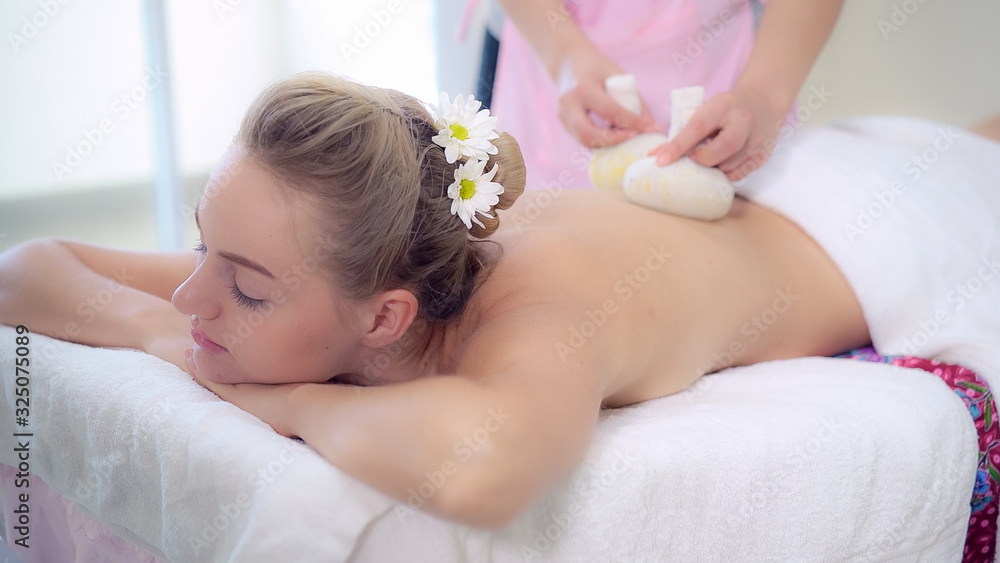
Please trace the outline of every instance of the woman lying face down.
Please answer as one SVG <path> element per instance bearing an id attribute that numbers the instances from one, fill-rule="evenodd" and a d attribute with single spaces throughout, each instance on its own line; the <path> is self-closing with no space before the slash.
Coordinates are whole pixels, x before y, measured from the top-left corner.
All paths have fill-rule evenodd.
<path id="1" fill-rule="evenodd" d="M 585 454 L 601 408 L 627 405 L 680 391 L 705 374 L 727 367 L 781 358 L 838 353 L 870 341 L 859 304 L 835 264 L 801 229 L 777 214 L 738 199 L 727 217 L 710 223 L 666 215 L 633 205 L 615 193 L 541 191 L 524 194 L 524 167 L 514 139 L 482 133 L 492 125 L 468 120 L 441 128 L 415 98 L 319 74 L 288 78 L 265 91 L 249 110 L 235 142 L 212 177 L 196 212 L 202 241 L 194 253 L 133 253 L 59 241 L 30 242 L 0 256 L 6 266 L 30 260 L 37 268 L 8 268 L 0 278 L 0 322 L 23 322 L 57 337 L 79 299 L 45 280 L 73 278 L 81 295 L 105 283 L 115 270 L 126 266 L 136 278 L 105 313 L 72 337 L 82 343 L 136 347 L 180 365 L 211 391 L 264 420 L 281 434 L 301 437 L 336 467 L 407 503 L 430 471 L 453 459 L 455 443 L 489 422 L 488 440 L 466 456 L 444 485 L 414 507 L 474 526 L 504 526 L 563 478 Z M 493 151 L 483 168 L 473 171 L 471 156 Z M 461 138 L 481 141 L 463 155 Z M 476 214 L 462 207 L 479 203 Z"/>
<path id="2" fill-rule="evenodd" d="M 176 310 L 191 315 L 195 345 L 191 359 L 194 371 L 207 380 L 222 383 L 324 382 L 334 376 L 353 382 L 366 375 L 369 384 L 453 371 L 454 353 L 445 364 L 437 338 L 450 332 L 496 250 L 485 242 L 470 239 L 470 230 L 451 210 L 453 199 L 446 193 L 459 163 L 449 163 L 442 148 L 431 142 L 437 132 L 426 110 L 411 97 L 323 77 L 303 77 L 271 89 L 249 112 L 236 141 L 216 171 L 195 214 L 201 233 L 196 270 L 172 295 Z M 514 141 L 506 136 L 494 142 L 505 151 L 493 163 L 507 188 L 497 205 L 507 208 L 523 189 L 524 169 Z M 494 231 L 499 221 L 482 216 L 472 228 L 482 238 Z M 385 365 L 385 347 L 396 343 L 393 366 Z M 404 351 L 398 342 L 408 333 L 410 342 Z"/>

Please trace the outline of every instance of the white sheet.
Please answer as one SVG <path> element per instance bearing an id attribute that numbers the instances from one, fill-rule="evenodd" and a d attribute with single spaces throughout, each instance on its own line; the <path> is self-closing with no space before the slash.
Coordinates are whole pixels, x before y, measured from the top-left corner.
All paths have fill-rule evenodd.
<path id="1" fill-rule="evenodd" d="M 507 528 L 496 532 L 473 530 L 412 511 L 336 470 L 307 448 L 273 433 L 261 422 L 211 395 L 174 366 L 137 352 L 96 349 L 33 336 L 31 470 L 122 536 L 170 561 L 339 561 L 347 559 L 362 561 L 507 561 L 816 560 L 821 554 L 852 560 L 955 561 L 963 546 L 977 452 L 974 427 L 961 401 L 933 375 L 886 365 L 818 358 L 792 360 L 730 370 L 707 378 L 682 394 L 603 414 L 589 455 L 568 481 Z M 4 381 L 0 420 L 12 422 L 14 330 L 0 326 L 0 368 Z M 17 465 L 12 435 L 0 433 L 0 464 Z"/>

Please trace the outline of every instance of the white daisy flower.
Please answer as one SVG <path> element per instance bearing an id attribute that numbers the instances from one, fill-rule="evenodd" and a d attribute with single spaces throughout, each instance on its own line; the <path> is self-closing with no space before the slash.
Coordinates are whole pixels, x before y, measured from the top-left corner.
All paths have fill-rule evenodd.
<path id="1" fill-rule="evenodd" d="M 497 154 L 498 150 L 490 141 L 499 137 L 495 129 L 497 125 L 497 117 L 491 117 L 487 109 L 480 110 L 482 103 L 469 95 L 467 99 L 458 94 L 453 102 L 449 102 L 447 93 L 442 93 L 440 107 L 435 114 L 435 126 L 439 133 L 431 139 L 434 143 L 444 148 L 448 163 L 454 163 L 462 156 L 484 161 L 492 154 Z"/>
<path id="2" fill-rule="evenodd" d="M 485 229 L 484 225 L 476 216 L 477 212 L 486 217 L 495 218 L 487 212 L 499 202 L 499 195 L 503 193 L 504 189 L 501 184 L 492 181 L 499 167 L 495 164 L 489 172 L 483 173 L 486 164 L 486 160 L 469 160 L 458 167 L 454 174 L 455 181 L 448 187 L 448 195 L 452 200 L 451 213 L 458 216 L 470 230 L 473 222 Z"/>

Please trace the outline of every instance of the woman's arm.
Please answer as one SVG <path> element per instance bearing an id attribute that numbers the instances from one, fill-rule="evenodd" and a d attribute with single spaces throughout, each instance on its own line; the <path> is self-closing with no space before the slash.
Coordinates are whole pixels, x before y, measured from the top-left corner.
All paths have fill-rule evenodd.
<path id="1" fill-rule="evenodd" d="M 528 41 L 546 69 L 559 88 L 559 116 L 566 129 L 586 147 L 612 146 L 631 138 L 638 132 L 659 130 L 644 104 L 641 116 L 636 116 L 613 100 L 604 87 L 605 79 L 613 75 L 620 74 L 624 71 L 595 47 L 573 20 L 562 0 L 499 0 L 508 17 Z M 588 115 L 593 112 L 615 127 L 596 126 Z"/>
<path id="2" fill-rule="evenodd" d="M 581 460 L 591 441 L 603 394 L 600 363 L 593 346 L 584 347 L 562 362 L 555 346 L 565 331 L 566 317 L 548 307 L 534 307 L 492 322 L 464 353 L 460 371 L 477 377 L 436 376 L 380 387 L 357 387 L 327 384 L 258 385 L 254 384 L 222 385 L 202 382 L 221 397 L 258 416 L 282 434 L 300 436 L 334 465 L 362 481 L 418 509 L 470 525 L 495 528 L 507 524 L 557 483 Z"/>
<path id="3" fill-rule="evenodd" d="M 171 345 L 169 353 L 164 348 L 165 342 L 182 340 L 190 329 L 190 319 L 174 310 L 169 301 L 172 292 L 194 269 L 196 257 L 193 252 L 152 253 L 119 250 L 54 239 L 39 239 L 20 244 L 0 254 L 0 324 L 26 324 L 32 331 L 62 339 L 91 345 L 129 347 L 147 351 L 183 367 L 183 350 Z"/>
<path id="4" fill-rule="evenodd" d="M 712 140 L 692 153 L 692 159 L 706 166 L 717 166 L 733 180 L 742 178 L 761 165 L 770 155 L 776 136 L 806 77 L 831 33 L 843 5 L 843 0 L 769 0 L 764 11 L 749 60 L 732 92 L 720 94 L 707 101 L 692 117 L 687 126 L 670 142 L 657 149 L 658 163 L 664 165 L 681 157 L 710 135 L 719 132 Z"/>

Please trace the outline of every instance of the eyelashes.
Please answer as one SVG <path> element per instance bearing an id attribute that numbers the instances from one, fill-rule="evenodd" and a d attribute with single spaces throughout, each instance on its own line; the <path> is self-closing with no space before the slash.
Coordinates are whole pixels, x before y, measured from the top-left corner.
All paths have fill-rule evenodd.
<path id="1" fill-rule="evenodd" d="M 245 295 L 238 287 L 234 279 L 230 287 L 230 294 L 239 306 L 255 311 L 264 305 L 264 300 L 251 298 Z"/>
<path id="2" fill-rule="evenodd" d="M 265 300 L 251 298 L 244 294 L 238 287 L 234 278 L 229 287 L 229 292 L 232 297 L 238 306 L 254 311 L 258 310 L 264 306 Z M 204 253 L 208 250 L 203 243 L 199 241 L 193 248 L 194 252 Z"/>

